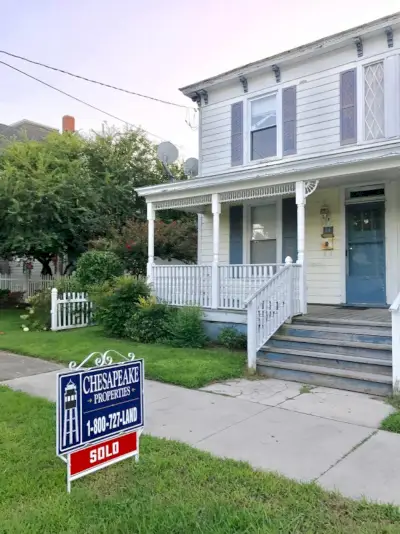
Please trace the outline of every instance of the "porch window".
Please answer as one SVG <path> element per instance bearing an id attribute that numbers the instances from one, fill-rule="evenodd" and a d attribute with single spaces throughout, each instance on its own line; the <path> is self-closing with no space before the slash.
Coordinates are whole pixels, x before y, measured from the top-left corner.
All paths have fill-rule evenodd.
<path id="1" fill-rule="evenodd" d="M 269 205 L 251 207 L 251 231 L 250 254 L 250 262 L 253 264 L 265 264 L 276 263 L 276 204 L 271 204 Z"/>
<path id="2" fill-rule="evenodd" d="M 365 66 L 364 71 L 364 124 L 365 140 L 368 141 L 383 138 L 384 134 L 384 65 L 382 61 Z"/>
<path id="3" fill-rule="evenodd" d="M 272 157 L 277 155 L 277 136 L 276 113 L 276 97 L 273 95 L 251 101 L 251 125 L 250 130 L 251 140 L 251 160 L 264 159 L 262 158 Z"/>

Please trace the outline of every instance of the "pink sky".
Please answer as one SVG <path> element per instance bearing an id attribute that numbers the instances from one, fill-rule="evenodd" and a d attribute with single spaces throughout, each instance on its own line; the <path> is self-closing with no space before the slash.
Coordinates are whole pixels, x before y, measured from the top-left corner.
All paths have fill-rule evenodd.
<path id="1" fill-rule="evenodd" d="M 268 0 L 203 0 L 196 2 L 185 0 L 113 0 L 68 0 L 41 0 L 37 3 L 30 0 L 3 0 L 1 49 L 129 89 L 190 106 L 192 102 L 179 93 L 179 87 L 241 65 L 393 13 L 400 8 L 400 0 L 338 0 L 331 2 L 316 0 L 283 0 L 279 2 Z M 1 59 L 111 113 L 177 144 L 183 157 L 197 156 L 197 133 L 186 124 L 187 113 L 183 110 L 102 88 L 33 66 L 1 54 Z M 0 123 L 12 123 L 24 117 L 59 128 L 62 114 L 75 115 L 78 128 L 100 130 L 104 120 L 111 125 L 120 123 L 0 65 Z"/>

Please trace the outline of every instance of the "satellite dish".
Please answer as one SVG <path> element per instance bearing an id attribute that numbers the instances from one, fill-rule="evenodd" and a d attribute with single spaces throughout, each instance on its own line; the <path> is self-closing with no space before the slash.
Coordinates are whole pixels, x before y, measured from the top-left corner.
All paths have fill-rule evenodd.
<path id="1" fill-rule="evenodd" d="M 198 159 L 193 157 L 190 157 L 184 164 L 184 171 L 188 176 L 192 178 L 198 175 Z"/>
<path id="2" fill-rule="evenodd" d="M 177 159 L 179 154 L 176 146 L 171 143 L 167 141 L 168 142 L 163 142 L 158 146 L 157 151 L 157 155 L 159 159 L 162 163 L 166 165 L 174 163 Z"/>

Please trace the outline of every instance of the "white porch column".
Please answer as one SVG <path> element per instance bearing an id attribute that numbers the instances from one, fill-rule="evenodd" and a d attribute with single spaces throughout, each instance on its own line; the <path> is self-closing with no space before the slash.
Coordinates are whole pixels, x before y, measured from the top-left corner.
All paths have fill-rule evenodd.
<path id="1" fill-rule="evenodd" d="M 296 193 L 297 215 L 297 248 L 298 250 L 297 263 L 302 265 L 300 280 L 300 310 L 302 314 L 307 313 L 306 277 L 305 266 L 305 207 L 306 202 L 305 185 L 305 181 L 296 182 Z"/>
<path id="2" fill-rule="evenodd" d="M 154 254 L 154 238 L 155 216 L 155 211 L 152 203 L 147 203 L 147 209 L 148 231 L 148 256 L 147 271 L 147 275 L 148 283 L 153 283 L 153 276 Z"/>
<path id="3" fill-rule="evenodd" d="M 219 259 L 220 237 L 220 221 L 221 205 L 220 201 L 219 194 L 215 193 L 217 194 L 212 194 L 212 203 L 213 225 L 213 252 L 212 275 L 212 308 L 216 310 L 219 306 L 219 274 L 218 269 Z"/>

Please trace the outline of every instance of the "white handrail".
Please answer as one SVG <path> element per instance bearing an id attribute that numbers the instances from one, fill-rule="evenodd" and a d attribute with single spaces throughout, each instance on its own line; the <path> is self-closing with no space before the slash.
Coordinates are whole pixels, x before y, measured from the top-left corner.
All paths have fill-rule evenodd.
<path id="1" fill-rule="evenodd" d="M 254 292 L 246 301 L 247 305 L 247 320 L 248 336 L 247 346 L 248 356 L 248 365 L 249 369 L 256 370 L 256 360 L 258 351 L 282 325 L 287 320 L 300 313 L 300 291 L 299 284 L 301 273 L 302 265 L 288 263 L 261 287 Z"/>
<path id="2" fill-rule="evenodd" d="M 399 392 L 400 388 L 400 292 L 395 299 L 390 307 L 391 314 L 392 330 L 392 381 L 393 393 Z"/>

